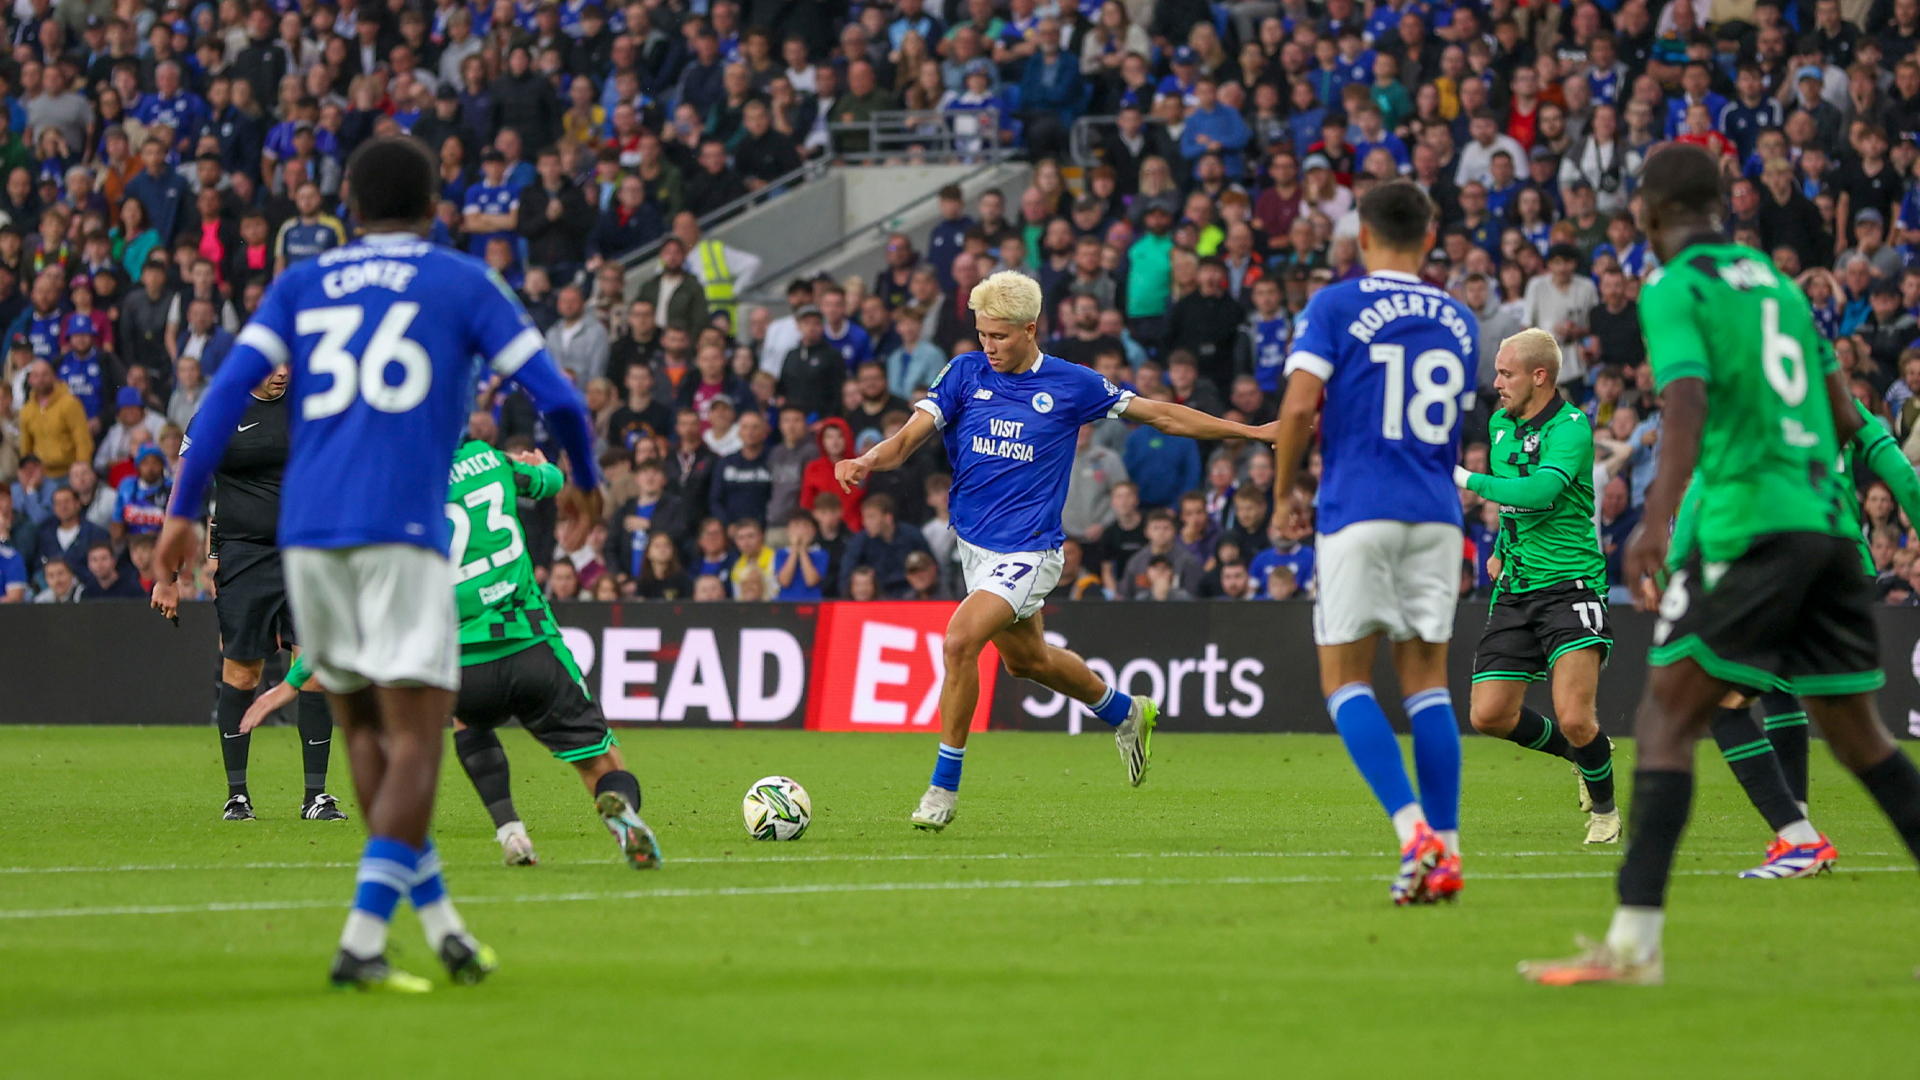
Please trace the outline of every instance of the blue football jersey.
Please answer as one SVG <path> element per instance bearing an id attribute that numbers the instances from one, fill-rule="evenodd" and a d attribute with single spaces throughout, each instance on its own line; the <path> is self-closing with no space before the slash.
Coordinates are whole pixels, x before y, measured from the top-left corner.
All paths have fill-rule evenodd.
<path id="1" fill-rule="evenodd" d="M 44 316 L 30 312 L 25 329 L 34 357 L 57 366 L 61 354 L 60 333 L 65 314 L 57 308 L 52 314 Z"/>
<path id="2" fill-rule="evenodd" d="M 1451 476 L 1458 457 L 1461 415 L 1472 403 L 1472 372 L 1477 370 L 1478 325 L 1470 310 L 1443 291 L 1402 273 L 1382 272 L 1322 288 L 1298 318 L 1286 372 L 1307 371 L 1326 383 L 1320 435 L 1323 469 L 1319 497 L 1319 531 L 1329 535 L 1357 521 L 1440 522 L 1460 526 L 1463 511 Z"/>
<path id="3" fill-rule="evenodd" d="M 578 481 L 593 482 L 591 439 L 578 393 L 565 381 L 517 299 L 480 261 L 407 234 L 373 235 L 292 266 L 270 289 L 218 373 L 190 430 L 171 514 L 197 515 L 211 468 L 219 462 L 252 387 L 279 364 L 290 364 L 290 453 L 283 480 L 279 539 L 283 546 L 337 548 L 399 542 L 446 553 L 450 531 L 444 508 L 451 460 L 473 406 L 480 363 L 526 388 L 538 407 L 568 421 L 557 425 Z"/>
<path id="4" fill-rule="evenodd" d="M 463 212 L 502 215 L 513 212 L 518 203 L 517 189 L 507 183 L 497 186 L 486 184 L 484 180 L 467 188 Z M 476 233 L 470 236 L 467 249 L 476 256 L 484 256 L 487 243 L 495 237 L 505 238 L 511 242 L 517 240 L 517 234 L 512 232 Z"/>
<path id="5" fill-rule="evenodd" d="M 953 473 L 949 512 L 956 533 L 969 543 L 996 553 L 1053 550 L 1064 542 L 1061 515 L 1069 483 L 1078 429 L 1090 421 L 1122 413 L 1133 396 L 1091 369 L 1043 354 L 1027 372 L 1010 375 L 995 371 L 982 351 L 955 357 L 934 381 L 927 398 L 916 404 L 940 425 Z"/>
<path id="6" fill-rule="evenodd" d="M 104 379 L 100 358 L 100 354 L 97 350 L 84 358 L 70 352 L 62 358 L 57 371 L 58 377 L 65 382 L 71 392 L 80 402 L 87 418 L 92 419 L 100 416 Z"/>
<path id="7" fill-rule="evenodd" d="M 1290 321 L 1284 311 L 1271 320 L 1262 319 L 1256 314 L 1252 322 L 1254 347 L 1253 374 L 1263 394 L 1277 394 L 1283 391 L 1281 375 L 1286 357 L 1286 351 L 1291 329 Z"/>

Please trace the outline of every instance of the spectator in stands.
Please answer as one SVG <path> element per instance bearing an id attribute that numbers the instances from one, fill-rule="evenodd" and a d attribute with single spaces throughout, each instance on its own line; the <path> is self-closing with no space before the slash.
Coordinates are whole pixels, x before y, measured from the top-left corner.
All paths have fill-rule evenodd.
<path id="1" fill-rule="evenodd" d="M 906 413 L 911 407 L 905 399 L 891 391 L 885 366 L 876 360 L 867 360 L 857 366 L 854 377 L 859 392 L 858 405 L 845 415 L 857 438 L 868 430 L 880 431 L 883 419 L 890 412 Z"/>
<path id="2" fill-rule="evenodd" d="M 78 577 L 67 562 L 56 560 L 47 565 L 44 572 L 45 588 L 34 597 L 35 603 L 63 603 L 78 602 L 81 598 L 82 590 Z"/>
<path id="3" fill-rule="evenodd" d="M 80 598 L 86 600 L 145 600 L 147 596 L 136 576 L 121 573 L 111 542 L 101 540 L 87 550 L 86 562 L 93 581 L 80 587 Z"/>
<path id="4" fill-rule="evenodd" d="M 675 237 L 668 237 L 661 246 L 659 257 L 660 273 L 642 285 L 636 298 L 653 304 L 657 319 L 662 311 L 666 314 L 660 320 L 665 326 L 692 334 L 707 324 L 708 307 L 704 290 L 697 278 L 685 271 L 687 248 L 684 242 Z"/>
<path id="5" fill-rule="evenodd" d="M 1151 508 L 1172 507 L 1184 492 L 1197 488 L 1202 480 L 1198 445 L 1191 439 L 1166 435 L 1150 427 L 1142 426 L 1134 430 L 1127 438 L 1123 459 L 1128 475 L 1137 486 L 1141 505 Z"/>
<path id="6" fill-rule="evenodd" d="M 527 264 L 547 269 L 554 280 L 569 280 L 586 261 L 588 239 L 596 225 L 596 213 L 579 186 L 564 177 L 559 150 L 549 145 L 536 154 L 535 165 L 538 181 L 521 190 L 517 224 L 519 233 L 527 240 Z"/>
<path id="7" fill-rule="evenodd" d="M 42 461 L 35 455 L 28 453 L 21 456 L 18 473 L 9 490 L 17 520 L 22 516 L 38 527 L 53 520 L 52 495 L 64 483 L 48 480 Z"/>
<path id="8" fill-rule="evenodd" d="M 741 414 L 737 424 L 740 448 L 736 453 L 720 458 L 713 475 L 710 503 L 713 516 L 728 524 L 747 519 L 757 522 L 766 519 L 773 492 L 774 479 L 766 444 L 769 432 L 764 416 L 755 410 Z"/>
<path id="9" fill-rule="evenodd" d="M 748 191 L 747 186 L 729 164 L 726 146 L 719 138 L 710 138 L 701 144 L 698 156 L 698 168 L 688 180 L 686 187 L 686 209 L 702 218 L 744 197 Z"/>
<path id="10" fill-rule="evenodd" d="M 1169 568 L 1169 585 L 1185 595 L 1180 596 L 1158 595 L 1155 599 L 1190 598 L 1197 592 L 1203 571 L 1202 564 L 1177 543 L 1177 528 L 1173 514 L 1163 507 L 1147 512 L 1144 529 L 1146 543 L 1128 559 L 1120 574 L 1119 593 L 1122 599 L 1142 599 L 1154 587 L 1148 571 L 1155 560 L 1159 560 Z"/>
<path id="11" fill-rule="evenodd" d="M 873 570 L 880 593 L 893 597 L 903 596 L 907 590 L 906 561 L 909 554 L 915 551 L 930 555 L 930 551 L 919 529 L 897 519 L 894 499 L 884 494 L 872 494 L 859 502 L 863 530 L 849 539 L 841 569 L 843 589 L 850 589 L 853 570 L 863 567 Z"/>
<path id="12" fill-rule="evenodd" d="M 53 519 L 40 527 L 33 564 L 44 567 L 49 562 L 60 561 L 70 568 L 76 579 L 84 583 L 92 583 L 93 578 L 88 568 L 88 551 L 96 544 L 112 544 L 107 532 L 84 518 L 82 505 L 77 495 L 68 487 L 61 487 L 54 492 L 52 500 Z"/>
<path id="13" fill-rule="evenodd" d="M 712 473 L 717 459 L 703 441 L 704 425 L 699 412 L 690 407 L 681 407 L 675 414 L 674 451 L 664 464 L 669 487 L 691 506 L 703 506 L 710 490 Z"/>
<path id="14" fill-rule="evenodd" d="M 29 391 L 27 401 L 20 411 L 21 454 L 38 456 L 48 475 L 62 476 L 74 460 L 87 460 L 93 457 L 94 440 L 81 405 L 64 383 L 57 379 L 52 365 L 46 359 L 37 359 L 28 366 L 26 384 Z"/>
<path id="15" fill-rule="evenodd" d="M 645 180 L 637 174 L 628 174 L 619 181 L 613 205 L 601 211 L 587 241 L 588 266 L 595 269 L 602 260 L 618 259 L 651 243 L 665 233 L 665 225 L 654 202 L 648 199 Z M 684 246 L 677 248 L 678 258 L 669 264 L 666 246 L 661 251 L 661 274 L 674 273 L 676 282 L 682 278 L 681 265 L 685 255 Z M 656 289 L 648 296 L 647 285 L 642 285 L 642 296 L 659 311 L 659 292 L 665 291 L 671 300 L 674 291 L 671 285 Z M 690 314 L 682 314 L 682 327 L 704 323 L 704 296 L 702 296 L 700 317 L 695 321 Z"/>
<path id="16" fill-rule="evenodd" d="M 942 369 L 947 359 L 938 347 L 923 338 L 924 314 L 916 307 L 902 306 L 893 315 L 892 325 L 900 343 L 884 357 L 887 384 L 892 394 L 900 398 L 929 388 Z"/>
<path id="17" fill-rule="evenodd" d="M 569 284 L 557 291 L 558 320 L 545 334 L 547 349 L 578 386 L 585 388 L 594 379 L 605 377 L 609 348 L 607 330 L 596 320 L 587 316 L 585 292 L 578 286 Z"/>
<path id="18" fill-rule="evenodd" d="M 70 468 L 67 477 L 68 487 L 80 501 L 82 516 L 91 523 L 108 532 L 117 541 L 122 538 L 116 528 L 119 520 L 117 484 L 102 486 L 99 475 L 89 463 L 76 460 Z"/>
<path id="19" fill-rule="evenodd" d="M 1574 274 L 1580 262 L 1579 253 L 1571 244 L 1554 244 L 1547 253 L 1548 273 L 1535 278 L 1526 287 L 1524 320 L 1527 325 L 1548 329 L 1562 346 L 1562 367 L 1559 378 L 1562 384 L 1579 381 L 1586 374 L 1578 343 L 1586 334 L 1589 314 L 1599 301 L 1598 289 L 1591 278 Z"/>
<path id="20" fill-rule="evenodd" d="M 795 311 L 801 342 L 786 354 L 779 371 L 778 393 L 788 402 L 804 410 L 809 417 L 824 419 L 838 413 L 847 365 L 840 351 L 826 340 L 824 318 L 819 307 L 809 304 Z"/>
<path id="21" fill-rule="evenodd" d="M 831 558 L 829 552 L 818 543 L 818 530 L 812 516 L 805 510 L 796 509 L 786 516 L 786 545 L 775 556 L 775 574 L 778 590 L 775 599 L 788 602 L 820 600 L 824 598 Z"/>
<path id="22" fill-rule="evenodd" d="M 1215 416 L 1224 415 L 1226 406 L 1221 394 L 1211 379 L 1202 377 L 1194 354 L 1183 348 L 1175 348 L 1168 356 L 1167 381 L 1172 401 Z"/>
<path id="23" fill-rule="evenodd" d="M 1117 512 L 1113 504 L 1113 494 L 1117 486 L 1128 483 L 1129 477 L 1120 455 L 1093 440 L 1094 424 L 1085 424 L 1078 431 L 1074 461 L 1062 517 L 1063 528 L 1068 535 L 1094 542 L 1100 541 L 1105 529 L 1116 521 Z"/>
<path id="24" fill-rule="evenodd" d="M 862 527 L 864 519 L 861 512 L 864 489 L 856 489 L 849 493 L 842 492 L 833 474 L 833 464 L 852 454 L 853 434 L 848 424 L 837 417 L 826 417 L 816 426 L 816 439 L 820 455 L 805 465 L 799 502 L 802 508 L 813 510 L 822 494 L 832 494 L 841 505 L 842 517 L 847 529 L 856 530 Z M 822 525 L 823 542 L 837 535 Z"/>

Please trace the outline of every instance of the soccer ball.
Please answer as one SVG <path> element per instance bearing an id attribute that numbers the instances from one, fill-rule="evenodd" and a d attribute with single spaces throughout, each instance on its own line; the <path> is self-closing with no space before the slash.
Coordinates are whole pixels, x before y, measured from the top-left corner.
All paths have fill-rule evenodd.
<path id="1" fill-rule="evenodd" d="M 744 824 L 749 834 L 757 840 L 796 840 L 804 834 L 810 822 L 812 813 L 810 796 L 802 786 L 790 778 L 776 775 L 763 778 L 752 785 L 743 801 Z"/>

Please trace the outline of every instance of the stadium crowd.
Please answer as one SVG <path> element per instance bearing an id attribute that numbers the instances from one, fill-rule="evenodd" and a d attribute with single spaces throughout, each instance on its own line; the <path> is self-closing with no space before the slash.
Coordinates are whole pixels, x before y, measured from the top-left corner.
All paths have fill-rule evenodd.
<path id="1" fill-rule="evenodd" d="M 950 356 L 974 348 L 968 289 L 1000 268 L 1030 272 L 1045 288 L 1044 349 L 1143 394 L 1258 423 L 1274 417 L 1293 318 L 1318 286 L 1359 275 L 1355 199 L 1383 179 L 1410 176 L 1440 207 L 1443 228 L 1423 274 L 1480 316 L 1479 406 L 1469 418 L 1464 463 L 1483 470 L 1496 343 L 1525 326 L 1545 327 L 1563 344 L 1562 389 L 1595 424 L 1599 520 L 1612 585 L 1656 463 L 1661 421 L 1636 317 L 1636 291 L 1658 264 L 1633 222 L 1635 183 L 1647 153 L 1673 139 L 1720 154 L 1730 190 L 1725 232 L 1801 282 L 1859 398 L 1920 461 L 1920 53 L 1920 0 L 1576 0 L 1566 3 L 1309 0 L 946 0 L 848 6 L 845 0 L 637 0 L 629 4 L 363 0 L 12 0 L 0 87 L 0 600 L 141 597 L 182 439 L 206 384 L 273 276 L 354 236 L 342 165 L 367 137 L 409 131 L 438 152 L 443 182 L 435 238 L 485 258 L 517 292 L 595 412 L 605 481 L 602 517 L 577 492 L 521 513 L 554 600 L 951 597 L 958 583 L 946 503 L 951 467 L 939 442 L 850 495 L 832 481 L 832 463 L 897 430 Z M 1268 447 L 1195 443 L 1107 419 L 1082 431 L 1068 500 L 1061 600 L 1304 597 L 1313 591 L 1313 476 L 1275 500 Z M 871 274 L 788 282 L 784 311 L 738 304 L 761 259 L 701 234 L 700 220 L 823 156 L 872 154 L 858 122 L 898 110 L 972 136 L 996 126 L 1035 162 L 1020 193 L 941 191 L 939 221 L 923 248 L 896 234 Z M 1862 498 L 1885 601 L 1920 603 L 1919 542 L 1882 484 Z M 544 443 L 525 397 L 489 383 L 479 388 L 468 434 L 506 447 Z M 1462 592 L 1482 592 L 1499 510 L 1467 492 Z M 619 258 L 658 242 L 658 273 L 631 291 Z"/>

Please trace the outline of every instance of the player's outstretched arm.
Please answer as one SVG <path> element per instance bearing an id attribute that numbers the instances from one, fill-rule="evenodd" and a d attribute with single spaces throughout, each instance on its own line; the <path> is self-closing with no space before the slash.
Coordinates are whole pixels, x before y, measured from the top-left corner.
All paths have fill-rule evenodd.
<path id="1" fill-rule="evenodd" d="M 1303 460 L 1311 437 L 1325 382 L 1311 371 L 1297 369 L 1290 375 L 1276 422 L 1272 425 L 1275 448 L 1275 496 L 1291 491 L 1295 472 Z"/>
<path id="2" fill-rule="evenodd" d="M 561 373 L 557 364 L 542 345 L 510 374 L 509 378 L 527 392 L 533 403 L 550 425 L 562 448 L 566 451 L 576 485 L 582 492 L 591 494 L 597 490 L 598 476 L 593 450 L 593 435 L 590 418 L 583 396 Z M 525 333 L 537 338 L 537 332 L 528 327 Z"/>
<path id="3" fill-rule="evenodd" d="M 1665 387 L 1657 474 L 1645 498 L 1643 518 L 1630 539 L 1624 572 L 1630 588 L 1639 588 L 1643 579 L 1650 580 L 1663 569 L 1670 541 L 1672 523 L 1681 498 L 1693 476 L 1707 410 L 1705 381 L 1697 376 L 1675 379 Z M 1636 596 L 1644 610 L 1657 605 L 1657 595 L 1643 589 Z"/>
<path id="4" fill-rule="evenodd" d="M 1456 466 L 1454 472 L 1456 485 L 1503 505 L 1533 509 L 1548 509 L 1569 483 L 1568 477 L 1554 469 L 1546 468 L 1530 476 L 1508 478 L 1470 472 L 1461 466 Z"/>
<path id="5" fill-rule="evenodd" d="M 1863 426 L 1854 438 L 1854 446 L 1868 470 L 1887 484 L 1896 502 L 1912 524 L 1920 527 L 1920 478 L 1895 439 L 1883 424 L 1874 419 L 1856 402 L 1850 402 L 1852 408 L 1864 418 Z"/>
<path id="6" fill-rule="evenodd" d="M 1220 418 L 1182 405 L 1134 396 L 1129 399 L 1122 415 L 1126 418 L 1146 424 L 1166 434 L 1207 441 L 1237 438 L 1267 441 L 1274 433 L 1272 426 L 1257 428 Z"/>
<path id="7" fill-rule="evenodd" d="M 835 464 L 835 477 L 845 493 L 863 484 L 870 473 L 890 471 L 904 463 L 939 427 L 929 412 L 917 408 L 902 429 L 857 457 L 845 459 Z"/>

